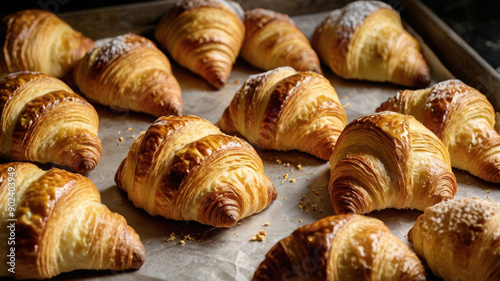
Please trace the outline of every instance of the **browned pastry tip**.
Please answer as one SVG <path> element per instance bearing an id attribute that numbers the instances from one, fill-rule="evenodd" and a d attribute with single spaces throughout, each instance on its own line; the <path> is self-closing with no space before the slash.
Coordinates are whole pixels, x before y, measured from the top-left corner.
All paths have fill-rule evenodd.
<path id="1" fill-rule="evenodd" d="M 193 116 L 164 116 L 156 120 L 145 133 L 134 141 L 127 156 L 120 165 L 115 176 L 115 181 L 119 188 L 127 192 L 130 200 L 138 207 L 143 208 L 152 215 L 160 215 L 168 219 L 183 220 L 195 220 L 203 224 L 219 227 L 231 227 L 243 218 L 259 212 L 268 207 L 277 197 L 277 193 L 271 180 L 264 174 L 262 161 L 252 146 L 241 139 L 223 134 L 209 121 Z"/>
<path id="2" fill-rule="evenodd" d="M 425 89 L 400 91 L 395 96 L 380 105 L 377 111 L 388 110 L 399 112 L 413 116 L 441 139 L 448 150 L 450 154 L 452 166 L 459 169 L 465 170 L 486 181 L 500 183 L 500 135 L 494 130 L 495 118 L 495 112 L 492 105 L 482 93 L 458 80 L 446 80 Z"/>
<path id="3" fill-rule="evenodd" d="M 0 32 L 0 45 L 4 51 L 0 53 L 0 72 L 6 74 L 21 71 L 36 71 L 60 78 L 66 77 L 86 53 L 88 51 L 94 47 L 94 41 L 75 30 L 65 22 L 52 13 L 44 10 L 30 9 L 18 12 L 4 17 L 1 23 Z"/>
<path id="4" fill-rule="evenodd" d="M 330 161 L 331 172 L 329 190 L 332 204 L 336 213 L 357 213 L 362 214 L 387 208 L 423 210 L 427 207 L 447 199 L 452 199 L 457 191 L 457 181 L 452 171 L 448 151 L 441 141 L 430 131 L 412 117 L 397 113 L 384 111 L 359 118 L 348 124 L 339 137 Z"/>
<path id="5" fill-rule="evenodd" d="M 102 146 L 97 134 L 99 122 L 97 113 L 91 104 L 75 93 L 65 84 L 60 80 L 45 74 L 33 72 L 19 72 L 10 74 L 0 82 L 0 114 L 1 118 L 0 131 L 0 139 L 2 143 L 0 147 L 0 155 L 5 158 L 20 161 L 31 161 L 43 163 L 49 162 L 66 166 L 77 172 L 89 172 L 96 167 L 102 153 Z"/>

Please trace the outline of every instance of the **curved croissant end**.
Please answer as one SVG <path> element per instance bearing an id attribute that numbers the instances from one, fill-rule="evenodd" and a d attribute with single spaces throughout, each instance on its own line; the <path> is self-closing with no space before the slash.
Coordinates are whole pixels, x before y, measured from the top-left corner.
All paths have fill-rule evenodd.
<path id="1" fill-rule="evenodd" d="M 100 200 L 100 195 L 93 182 L 81 175 L 54 168 L 45 172 L 31 163 L 16 163 L 0 164 L 0 205 L 2 209 L 0 223 L 2 236 L 8 237 L 7 218 L 16 219 L 16 260 L 15 279 L 47 279 L 62 273 L 80 269 L 90 269 L 99 270 L 104 269 L 119 270 L 140 268 L 145 259 L 145 250 L 137 234 L 120 214 L 111 212 Z M 7 213 L 12 191 L 12 182 L 15 187 L 16 210 L 11 214 Z M 3 261 L 0 266 L 1 275 L 10 274 Z M 3 257 L 7 256 L 8 247 L 6 243 L 0 250 Z"/>
<path id="2" fill-rule="evenodd" d="M 209 121 L 193 116 L 185 116 L 177 117 L 171 116 L 158 118 L 148 129 L 146 133 L 137 138 L 132 145 L 128 154 L 121 164 L 115 176 L 116 185 L 128 193 L 129 198 L 136 206 L 144 209 L 152 215 L 160 215 L 168 219 L 183 220 L 195 220 L 205 224 L 220 227 L 229 227 L 236 224 L 238 220 L 261 211 L 269 206 L 278 196 L 270 179 L 264 174 L 262 161 L 254 149 L 243 140 L 223 134 Z"/>
<path id="3" fill-rule="evenodd" d="M 155 31 L 155 38 L 163 48 L 167 50 L 178 63 L 204 78 L 210 84 L 218 89 L 226 83 L 240 50 L 244 38 L 243 11 L 237 2 L 221 0 L 181 0 L 172 10 L 163 17 Z"/>
<path id="4" fill-rule="evenodd" d="M 434 274 L 444 279 L 462 281 L 475 280 L 479 281 L 500 280 L 500 260 L 498 256 L 500 249 L 500 238 L 498 234 L 500 227 L 500 205 L 491 201 L 473 198 L 456 200 L 448 200 L 426 209 L 424 214 L 419 217 L 408 235 L 408 240 L 412 243 L 416 253 L 424 258 Z"/>
<path id="5" fill-rule="evenodd" d="M 253 277 L 253 281 L 264 280 L 367 280 L 373 281 L 384 280 L 426 280 L 423 266 L 417 257 L 411 250 L 389 231 L 383 222 L 377 219 L 358 215 L 337 215 L 323 219 L 295 230 L 291 235 L 278 242 L 267 254 L 265 259 L 257 269 Z"/>
<path id="6" fill-rule="evenodd" d="M 97 113 L 93 107 L 81 97 L 74 93 L 68 86 L 58 79 L 44 74 L 32 72 L 17 72 L 9 75 L 0 82 L 0 155 L 5 158 L 21 161 L 33 161 L 43 163 L 49 162 L 66 166 L 77 172 L 88 172 L 95 168 L 100 158 L 102 151 L 101 143 L 97 135 L 99 123 Z"/>
<path id="7" fill-rule="evenodd" d="M 327 79 L 319 74 L 311 72 L 297 72 L 290 67 L 281 67 L 264 73 L 250 76 L 236 94 L 230 105 L 224 112 L 219 124 L 222 130 L 229 133 L 238 132 L 246 138 L 251 143 L 263 149 L 271 149 L 285 151 L 294 149 L 309 153 L 324 160 L 328 160 L 332 152 L 337 139 L 347 122 L 345 111 L 340 103 L 335 90 Z"/>
<path id="8" fill-rule="evenodd" d="M 341 9 L 335 10 L 318 26 L 313 35 L 312 44 L 320 57 L 337 75 L 347 79 L 356 79 L 385 82 L 386 81 L 401 85 L 419 87 L 427 86 L 430 81 L 430 70 L 420 51 L 419 42 L 414 38 L 403 28 L 399 14 L 390 6 L 380 1 L 355 1 Z"/>
<path id="9" fill-rule="evenodd" d="M 285 66 L 289 66 L 298 71 L 312 71 L 320 74 L 322 73 L 318 56 L 312 48 L 308 39 L 288 15 L 269 10 L 259 8 L 245 12 L 245 39 L 240 53 L 241 57 L 251 64 L 263 70 L 271 70 L 278 67 Z"/>
<path id="10" fill-rule="evenodd" d="M 448 149 L 453 167 L 464 170 L 486 181 L 500 183 L 500 135 L 494 130 L 495 114 L 493 107 L 482 93 L 458 80 L 449 80 L 437 84 L 430 88 L 415 91 L 409 90 L 401 91 L 394 97 L 382 104 L 377 111 L 389 110 L 412 115 L 440 138 Z"/>
<path id="11" fill-rule="evenodd" d="M 443 200 L 453 198 L 457 190 L 456 180 L 451 168 L 449 156 L 445 146 L 435 135 L 412 117 L 392 112 L 382 112 L 359 118 L 348 124 L 340 136 L 330 159 L 331 175 L 329 186 L 329 190 L 333 206 L 336 213 L 366 213 L 387 208 L 394 208 L 401 209 L 406 208 L 422 210 Z"/>
<path id="12" fill-rule="evenodd" d="M 117 37 L 104 45 L 96 47 L 81 60 L 75 72 L 75 82 L 88 99 L 112 107 L 147 113 L 157 116 L 182 115 L 182 107 L 181 88 L 175 77 L 173 76 L 169 60 L 150 40 L 138 35 L 128 33 Z"/>
<path id="13" fill-rule="evenodd" d="M 88 50 L 93 48 L 94 42 L 73 29 L 65 22 L 52 13 L 44 10 L 24 10 L 7 16 L 3 18 L 0 28 L 0 45 L 2 49 L 0 53 L 0 72 L 6 74 L 21 71 L 36 71 L 60 78 L 65 77 L 75 66 Z"/>

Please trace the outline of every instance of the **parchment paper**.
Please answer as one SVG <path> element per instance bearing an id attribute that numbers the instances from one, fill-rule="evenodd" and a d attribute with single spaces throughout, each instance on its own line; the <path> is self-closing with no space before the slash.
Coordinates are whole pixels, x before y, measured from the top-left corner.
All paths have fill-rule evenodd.
<path id="1" fill-rule="evenodd" d="M 116 112 L 106 107 L 95 105 L 100 117 L 99 135 L 103 145 L 103 155 L 96 169 L 86 175 L 96 184 L 102 195 L 102 202 L 112 210 L 123 215 L 140 236 L 147 253 L 146 261 L 140 270 L 127 272 L 98 271 L 80 271 L 59 275 L 55 280 L 249 280 L 269 249 L 279 241 L 293 232 L 296 228 L 334 214 L 328 193 L 329 169 L 328 163 L 307 154 L 298 152 L 278 152 L 257 150 L 265 165 L 265 172 L 272 180 L 279 194 L 278 199 L 262 212 L 242 220 L 241 224 L 227 229 L 219 229 L 193 222 L 181 222 L 151 216 L 141 209 L 135 208 L 128 199 L 126 193 L 119 190 L 114 182 L 114 175 L 134 139 L 154 121 L 156 117 L 130 112 Z M 216 123 L 238 89 L 249 75 L 263 72 L 238 59 L 227 85 L 217 92 L 199 77 L 178 65 L 172 59 L 173 71 L 183 89 L 184 114 L 196 115 Z M 335 88 L 346 111 L 349 122 L 356 118 L 372 113 L 381 103 L 405 87 L 382 83 L 347 81 L 336 76 L 323 64 L 324 74 Z M 459 184 L 456 199 L 472 196 L 500 202 L 500 192 L 497 186 L 486 183 L 462 171 L 454 170 Z M 368 214 L 385 222 L 393 234 L 408 244 L 406 236 L 416 219 L 423 212 L 390 209 Z M 316 26 L 327 16 L 328 12 L 293 17 L 301 30 L 310 38 Z M 424 44 L 424 54 L 432 69 L 433 83 L 453 77 Z M 250 242 L 250 237 L 263 229 L 268 233 L 263 242 Z M 173 234 L 174 241 L 165 242 Z M 185 239 L 185 245 L 178 244 L 181 239 Z M 282 178 L 287 173 L 287 179 Z M 268 221 L 269 226 L 263 226 Z"/>

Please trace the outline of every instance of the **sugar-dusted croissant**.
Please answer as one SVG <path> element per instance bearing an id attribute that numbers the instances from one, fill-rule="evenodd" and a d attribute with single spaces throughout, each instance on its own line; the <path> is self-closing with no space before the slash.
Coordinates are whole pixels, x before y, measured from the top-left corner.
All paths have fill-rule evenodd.
<path id="1" fill-rule="evenodd" d="M 345 111 L 340 103 L 335 90 L 327 79 L 321 75 L 313 72 L 296 72 L 292 67 L 282 67 L 257 75 L 250 76 L 236 94 L 231 103 L 224 112 L 219 124 L 222 130 L 229 133 L 238 132 L 246 138 L 250 143 L 263 149 L 270 149 L 286 151 L 294 149 L 309 153 L 321 159 L 328 160 L 332 152 L 337 139 L 347 122 Z"/>
<path id="2" fill-rule="evenodd" d="M 408 240 L 412 243 L 416 253 L 424 258 L 434 274 L 446 280 L 467 281 L 471 280 L 478 281 L 489 281 L 500 280 L 500 238 L 499 234 L 500 228 L 500 205 L 491 201 L 473 198 L 456 200 L 449 200 L 427 208 L 424 214 L 419 217 L 408 235 Z"/>
<path id="3" fill-rule="evenodd" d="M 0 250 L 3 260 L 0 264 L 0 276 L 13 276 L 8 269 L 14 267 L 15 279 L 41 279 L 50 278 L 61 273 L 81 269 L 90 269 L 99 270 L 104 269 L 119 270 L 140 268 L 145 259 L 145 250 L 137 234 L 127 223 L 124 217 L 111 211 L 101 203 L 99 192 L 92 181 L 81 175 L 54 168 L 48 171 L 43 171 L 33 164 L 16 162 L 0 165 L 0 224 L 2 237 L 15 237 L 14 243 L 8 243 L 6 238 Z M 16 255 L 12 264 L 8 255 Z"/>
<path id="4" fill-rule="evenodd" d="M 91 104 L 75 93 L 59 79 L 44 74 L 32 72 L 20 72 L 10 74 L 0 81 L 0 157 L 20 161 L 33 161 L 43 163 L 49 162 L 66 166 L 77 172 L 88 172 L 95 168 L 100 158 L 102 151 L 101 143 L 98 137 L 98 130 L 99 122 L 97 113 Z"/>
<path id="5" fill-rule="evenodd" d="M 282 66 L 290 66 L 299 71 L 310 71 L 322 73 L 319 59 L 316 53 L 312 48 L 310 42 L 289 16 L 269 10 L 259 8 L 250 11 L 246 11 L 244 20 L 245 28 L 245 39 L 240 54 L 241 57 L 251 64 L 263 70 L 270 70 Z"/>
<path id="6" fill-rule="evenodd" d="M 438 83 L 430 88 L 414 91 L 410 90 L 400 91 L 396 96 L 391 98 L 380 106 L 376 111 L 389 110 L 412 115 L 440 138 L 448 149 L 453 167 L 464 170 L 486 181 L 500 183 L 500 135 L 494 130 L 495 118 L 495 112 L 492 106 L 482 93 L 458 80 L 449 80 Z"/>
<path id="7" fill-rule="evenodd" d="M 36 71 L 60 78 L 65 77 L 85 54 L 89 50 L 94 47 L 94 42 L 73 29 L 65 22 L 52 13 L 44 10 L 23 10 L 3 18 L 0 28 L 0 45 L 2 49 L 0 53 L 0 72 L 6 74 L 21 71 Z"/>
<path id="8" fill-rule="evenodd" d="M 115 176 L 115 181 L 119 187 L 127 192 L 130 200 L 138 207 L 142 208 L 152 215 L 160 215 L 168 219 L 181 220 L 195 220 L 201 223 L 221 227 L 229 227 L 235 225 L 238 220 L 264 210 L 278 195 L 271 180 L 264 174 L 262 161 L 252 146 L 241 139 L 223 134 L 209 121 L 193 116 L 170 116 L 159 118 L 140 136 L 133 143 L 126 158 L 122 162 Z"/>
<path id="9" fill-rule="evenodd" d="M 409 248 L 393 235 L 383 222 L 377 219 L 353 214 L 328 217 L 295 230 L 291 235 L 278 242 L 267 254 L 265 259 L 256 270 L 253 280 L 302 280 L 306 281 L 321 280 L 368 280 L 372 281 L 383 280 L 426 280 L 424 267 L 417 257 Z"/>
<path id="10" fill-rule="evenodd" d="M 366 213 L 387 208 L 407 209 L 415 209 L 422 210 L 443 200 L 453 198 L 457 190 L 456 179 L 452 171 L 449 156 L 446 148 L 436 136 L 413 117 L 393 112 L 382 112 L 359 118 L 348 124 L 340 136 L 330 160 L 331 174 L 329 186 L 330 195 L 333 207 L 336 213 Z"/>
<path id="11" fill-rule="evenodd" d="M 156 116 L 182 115 L 182 107 L 181 88 L 175 77 L 173 76 L 169 60 L 150 40 L 138 35 L 129 33 L 117 37 L 103 45 L 95 48 L 86 55 L 77 66 L 75 73 L 75 82 L 88 99 L 114 108 L 125 109 L 152 114 Z"/>
<path id="12" fill-rule="evenodd" d="M 174 8 L 162 18 L 155 31 L 155 36 L 161 47 L 167 50 L 178 63 L 204 78 L 210 84 L 218 89 L 226 83 L 240 50 L 244 37 L 243 11 L 237 2 L 222 0 L 180 0 Z"/>
<path id="13" fill-rule="evenodd" d="M 402 85 L 419 87 L 428 85 L 430 81 L 430 70 L 420 51 L 419 42 L 414 38 L 403 28 L 399 14 L 388 5 L 380 1 L 355 1 L 338 10 L 334 10 L 315 30 L 312 41 L 312 45 L 324 63 L 330 67 L 335 74 L 347 79 L 355 79 L 385 82 L 386 81 Z"/>

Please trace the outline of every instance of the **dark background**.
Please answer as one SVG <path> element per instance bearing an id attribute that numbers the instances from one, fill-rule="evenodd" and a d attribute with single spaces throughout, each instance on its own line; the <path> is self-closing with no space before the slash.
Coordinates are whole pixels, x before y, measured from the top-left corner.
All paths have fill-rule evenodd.
<path id="1" fill-rule="evenodd" d="M 442 19 L 474 49 L 491 65 L 500 73 L 500 0 L 494 0 L 421 0 Z M 138 1 L 136 0 L 124 0 L 120 1 L 112 0 L 89 0 L 85 1 L 69 0 L 40 0 L 28 1 L 20 0 L 16 1 L 9 0 L 9 5 L 4 4 L 0 12 L 1 18 L 5 15 L 19 10 L 31 8 L 45 9 L 57 13 L 116 5 L 120 5 L 140 2 L 155 1 L 155 0 Z M 398 6 L 398 0 L 384 0 L 394 6 Z"/>

